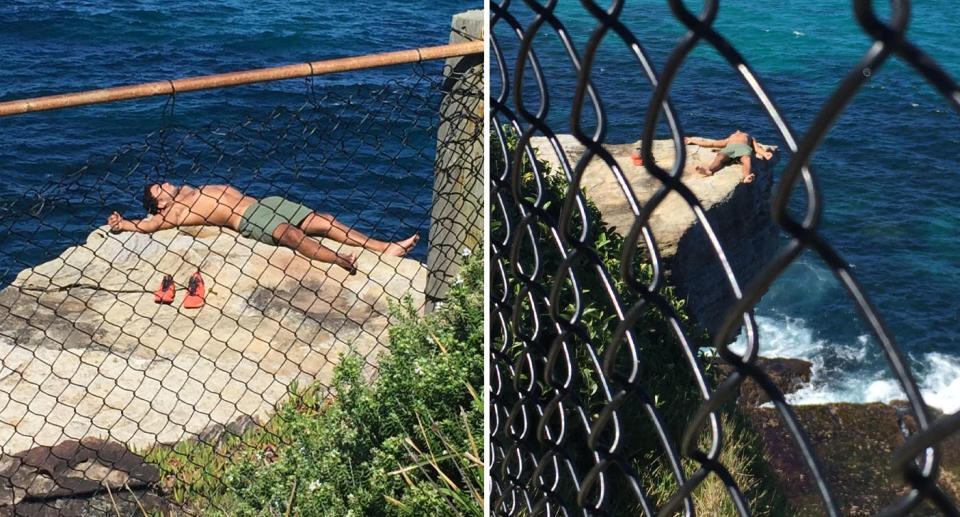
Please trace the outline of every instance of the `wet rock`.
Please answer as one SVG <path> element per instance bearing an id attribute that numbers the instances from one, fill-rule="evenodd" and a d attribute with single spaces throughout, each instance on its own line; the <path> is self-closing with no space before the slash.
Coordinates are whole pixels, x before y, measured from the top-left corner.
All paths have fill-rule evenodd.
<path id="1" fill-rule="evenodd" d="M 902 428 L 913 434 L 917 431 L 916 421 L 893 405 L 878 403 L 864 404 L 834 403 L 821 405 L 797 406 L 792 407 L 823 464 L 826 479 L 844 515 L 875 515 L 905 493 L 909 488 L 899 473 L 892 472 L 890 460 L 895 451 L 905 442 Z M 766 458 L 785 493 L 800 515 L 821 515 L 825 513 L 812 474 L 806 466 L 799 449 L 777 412 L 768 408 L 753 408 L 745 411 L 755 430 L 759 433 Z M 940 458 L 939 485 L 956 502 L 960 493 L 960 433 L 955 433 L 939 446 Z M 927 503 L 910 515 L 941 515 Z"/>
<path id="2" fill-rule="evenodd" d="M 804 360 L 792 358 L 772 358 L 758 357 L 754 363 L 758 367 L 763 371 L 784 395 L 797 391 L 810 381 L 812 369 L 812 363 Z M 744 406 L 755 407 L 770 401 L 770 397 L 754 379 L 748 378 L 741 385 L 738 404 Z M 718 357 L 713 360 L 714 365 L 725 379 L 735 368 Z"/>

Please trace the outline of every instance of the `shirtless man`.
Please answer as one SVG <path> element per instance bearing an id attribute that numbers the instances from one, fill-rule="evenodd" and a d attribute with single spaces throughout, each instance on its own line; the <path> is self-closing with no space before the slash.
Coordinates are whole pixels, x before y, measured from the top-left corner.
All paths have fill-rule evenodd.
<path id="1" fill-rule="evenodd" d="M 761 145 L 747 133 L 738 130 L 725 139 L 715 140 L 693 137 L 684 137 L 685 144 L 693 144 L 707 147 L 722 148 L 709 166 L 705 167 L 701 164 L 694 167 L 696 171 L 706 176 L 710 176 L 724 167 L 732 161 L 739 159 L 742 165 L 743 183 L 751 183 L 757 177 L 751 172 L 752 166 L 752 161 L 754 153 L 760 158 L 769 160 L 773 156 L 771 152 Z"/>
<path id="2" fill-rule="evenodd" d="M 210 185 L 198 187 L 178 186 L 164 183 L 148 185 L 144 188 L 143 205 L 153 218 L 126 220 L 116 211 L 108 217 L 108 224 L 114 232 L 131 231 L 149 233 L 178 226 L 207 225 L 228 227 L 247 237 L 272 245 L 280 245 L 293 249 L 309 258 L 335 264 L 354 274 L 357 256 L 353 253 L 337 253 L 307 236 L 323 236 L 347 245 L 358 246 L 388 255 L 403 256 L 418 243 L 419 234 L 397 242 L 386 242 L 370 238 L 342 224 L 331 215 L 318 213 L 302 205 L 275 196 L 257 200 L 227 185 Z"/>

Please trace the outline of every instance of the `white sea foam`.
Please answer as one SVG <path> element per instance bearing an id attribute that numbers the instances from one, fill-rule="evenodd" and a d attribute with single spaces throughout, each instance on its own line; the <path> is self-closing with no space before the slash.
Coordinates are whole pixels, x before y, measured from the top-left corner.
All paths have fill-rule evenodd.
<path id="1" fill-rule="evenodd" d="M 804 359 L 813 363 L 811 381 L 807 386 L 795 393 L 786 396 L 789 403 L 796 404 L 814 404 L 832 402 L 885 402 L 907 398 L 889 369 L 867 361 L 868 357 L 878 357 L 882 353 L 869 335 L 859 335 L 854 343 L 844 344 L 815 338 L 814 330 L 800 318 L 757 316 L 757 322 L 760 339 L 759 355 L 766 357 L 787 357 Z M 909 357 L 909 363 L 926 403 L 947 413 L 960 411 L 960 355 L 931 352 Z M 745 338 L 741 335 L 731 349 L 739 353 L 745 351 Z M 848 365 L 841 369 L 826 364 L 825 358 L 830 358 L 832 362 L 839 360 Z"/>

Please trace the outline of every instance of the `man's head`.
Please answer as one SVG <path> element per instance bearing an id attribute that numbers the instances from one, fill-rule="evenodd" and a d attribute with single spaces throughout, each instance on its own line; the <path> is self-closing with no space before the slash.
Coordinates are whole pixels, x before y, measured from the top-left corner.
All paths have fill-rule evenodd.
<path id="1" fill-rule="evenodd" d="M 143 202 L 145 210 L 150 214 L 157 214 L 171 204 L 179 188 L 167 183 L 160 184 L 150 184 L 144 187 Z"/>

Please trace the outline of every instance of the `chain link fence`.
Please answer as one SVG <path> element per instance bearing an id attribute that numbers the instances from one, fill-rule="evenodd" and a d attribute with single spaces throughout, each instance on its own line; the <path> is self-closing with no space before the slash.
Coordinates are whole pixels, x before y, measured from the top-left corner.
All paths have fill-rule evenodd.
<path id="1" fill-rule="evenodd" d="M 0 511 L 3 515 L 156 514 L 200 514 L 210 510 L 184 498 L 178 484 L 223 483 L 202 464 L 178 472 L 175 464 L 198 460 L 176 452 L 206 444 L 213 463 L 230 460 L 218 445 L 262 427 L 288 395 L 309 388 L 323 400 L 342 355 L 357 354 L 367 379 L 377 376 L 378 356 L 389 351 L 390 306 L 407 297 L 415 310 L 425 311 L 430 240 L 442 241 L 454 264 L 464 247 L 476 243 L 482 200 L 449 189 L 450 178 L 434 178 L 437 156 L 461 174 L 460 183 L 481 183 L 482 153 L 455 152 L 481 141 L 483 78 L 473 68 L 416 64 L 382 82 L 360 80 L 332 88 L 317 86 L 308 78 L 300 105 L 277 107 L 267 115 L 193 126 L 177 124 L 176 96 L 166 103 L 162 128 L 109 156 L 93 156 L 81 169 L 60 174 L 48 185 L 0 204 L 0 485 Z M 449 199 L 443 212 L 431 214 L 437 195 Z M 436 228 L 438 216 L 461 223 Z M 455 265 L 444 263 L 440 272 L 453 277 Z"/>
<path id="2" fill-rule="evenodd" d="M 903 486 L 879 510 L 880 515 L 904 515 L 911 512 L 957 515 L 960 510 L 943 488 L 940 468 L 946 449 L 940 445 L 960 429 L 960 414 L 939 415 L 926 406 L 904 355 L 849 266 L 821 235 L 822 197 L 809 161 L 843 110 L 884 61 L 901 59 L 934 88 L 954 111 L 960 111 L 960 88 L 938 65 L 905 37 L 910 5 L 908 1 L 893 1 L 889 21 L 883 23 L 867 0 L 852 2 L 856 19 L 873 43 L 822 105 L 805 135 L 794 133 L 758 75 L 733 45 L 713 28 L 720 1 L 704 1 L 703 13 L 691 13 L 681 0 L 667 0 L 674 17 L 687 29 L 659 71 L 623 19 L 629 7 L 619 0 L 608 5 L 580 2 L 591 18 L 562 18 L 559 2 L 494 2 L 491 6 L 491 271 L 490 372 L 491 510 L 498 515 L 560 515 L 785 514 L 781 502 L 757 493 L 728 452 L 746 431 L 731 407 L 750 383 L 771 403 L 784 435 L 779 450 L 795 459 L 794 483 L 811 485 L 813 514 L 859 514 L 835 496 L 835 486 L 805 428 L 759 354 L 760 344 L 753 309 L 772 283 L 805 251 L 817 254 L 831 269 L 875 338 L 904 395 L 905 439 L 883 459 Z M 778 130 L 788 158 L 773 188 L 770 169 L 758 172 L 754 188 L 772 193 L 753 213 L 773 221 L 790 238 L 747 275 L 733 264 L 721 221 L 683 175 L 693 147 L 685 145 L 680 116 L 667 98 L 674 80 L 696 46 L 713 48 Z M 666 270 L 685 260 L 682 248 L 673 263 L 665 259 L 656 224 L 660 205 L 685 212 L 729 298 L 709 338 L 686 314 L 686 306 L 667 283 Z M 653 93 L 636 106 L 644 122 L 636 156 L 617 155 L 606 142 L 610 121 L 600 97 L 608 92 L 600 62 L 608 65 L 610 48 L 628 55 L 638 79 L 645 77 Z M 597 207 L 615 196 L 625 212 L 622 236 L 615 236 Z M 584 46 L 576 47 L 569 25 L 591 28 Z M 598 195 L 592 167 L 616 187 Z M 560 47 L 561 61 L 545 59 L 547 40 Z M 740 331 L 745 337 L 746 349 L 735 352 L 729 345 Z M 698 350 L 707 344 L 716 347 L 718 358 L 710 360 Z M 559 118 L 570 121 L 571 139 L 560 134 Z M 645 199 L 636 188 L 638 181 L 654 184 Z M 803 198 L 801 215 L 787 206 L 794 198 Z M 570 98 L 570 115 L 554 112 Z M 669 141 L 655 141 L 658 130 L 669 134 Z M 708 80 L 699 95 L 713 94 Z M 714 499 L 703 498 L 711 482 Z M 619 44 L 602 47 L 603 39 Z"/>

